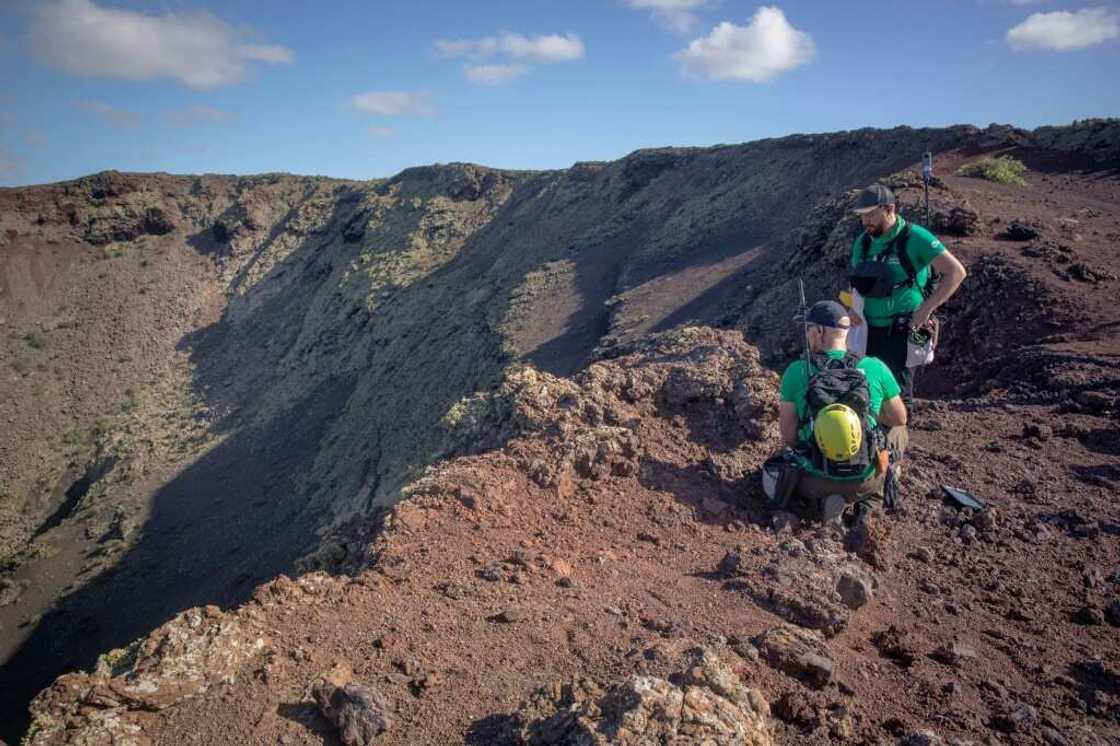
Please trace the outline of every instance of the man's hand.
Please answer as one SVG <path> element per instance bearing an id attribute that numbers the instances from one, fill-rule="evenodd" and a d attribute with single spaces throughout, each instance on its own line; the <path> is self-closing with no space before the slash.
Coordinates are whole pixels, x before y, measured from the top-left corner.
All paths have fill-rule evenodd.
<path id="1" fill-rule="evenodd" d="M 930 318 L 933 311 L 927 310 L 923 307 L 919 307 L 911 317 L 910 325 L 910 329 L 914 331 L 925 328 L 930 325 Z"/>
<path id="2" fill-rule="evenodd" d="M 947 249 L 932 260 L 932 267 L 940 272 L 942 277 L 934 292 L 915 312 L 911 318 L 911 329 L 921 329 L 927 325 L 932 314 L 954 294 L 966 276 L 966 269 Z"/>
<path id="3" fill-rule="evenodd" d="M 864 324 L 864 320 L 862 316 L 857 312 L 853 309 L 847 309 L 847 313 L 851 322 L 852 326 L 860 326 Z"/>

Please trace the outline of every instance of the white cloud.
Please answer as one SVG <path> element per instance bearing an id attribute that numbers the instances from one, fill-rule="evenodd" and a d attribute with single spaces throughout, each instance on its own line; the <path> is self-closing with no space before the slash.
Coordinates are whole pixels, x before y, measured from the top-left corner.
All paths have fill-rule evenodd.
<path id="1" fill-rule="evenodd" d="M 1008 30 L 1006 36 L 1007 43 L 1015 50 L 1045 50 L 1066 51 L 1086 48 L 1116 38 L 1120 35 L 1120 15 L 1103 7 L 1081 9 L 1075 12 L 1061 11 L 1033 14 L 1024 21 Z"/>
<path id="2" fill-rule="evenodd" d="M 169 77 L 197 89 L 209 89 L 243 80 L 248 73 L 247 60 L 269 63 L 290 62 L 294 56 L 284 47 L 243 45 L 236 29 L 209 13 L 155 15 L 99 6 L 91 0 L 49 0 L 38 5 L 33 12 L 29 36 L 32 49 L 45 61 L 75 74 L 142 80 Z"/>
<path id="3" fill-rule="evenodd" d="M 501 44 L 502 50 L 513 58 L 549 63 L 570 61 L 582 58 L 586 52 L 583 42 L 573 34 L 560 35 L 556 34 L 538 36 L 530 38 L 516 34 L 503 34 Z"/>
<path id="4" fill-rule="evenodd" d="M 651 11 L 654 18 L 671 30 L 678 33 L 687 33 L 693 30 L 699 23 L 699 19 L 693 11 L 706 4 L 709 0 L 624 0 L 627 6 L 634 9 Z"/>
<path id="5" fill-rule="evenodd" d="M 693 40 L 687 48 L 675 54 L 673 58 L 679 61 L 685 74 L 701 76 L 719 80 L 743 80 L 755 82 L 768 81 L 783 72 L 809 62 L 816 55 L 815 45 L 810 35 L 793 27 L 779 7 L 765 6 L 758 9 L 748 25 L 741 27 L 725 21 L 715 27 L 708 36 Z"/>
<path id="6" fill-rule="evenodd" d="M 351 97 L 350 104 L 353 108 L 366 113 L 389 116 L 406 114 L 427 115 L 434 114 L 434 109 L 430 103 L 426 93 L 383 91 L 358 94 Z"/>
<path id="7" fill-rule="evenodd" d="M 168 112 L 165 116 L 168 122 L 176 126 L 189 126 L 212 123 L 219 123 L 229 121 L 235 118 L 236 114 L 205 105 L 195 105 L 182 110 Z"/>
<path id="8" fill-rule="evenodd" d="M 270 64 L 290 64 L 294 62 L 294 53 L 288 48 L 278 45 L 248 45 L 240 48 L 240 53 L 244 58 L 264 62 Z"/>
<path id="9" fill-rule="evenodd" d="M 387 127 L 369 127 L 369 133 L 375 137 L 384 138 L 391 137 L 394 133 L 394 129 Z"/>
<path id="10" fill-rule="evenodd" d="M 74 102 L 75 107 L 93 114 L 114 127 L 131 128 L 139 125 L 140 117 L 136 113 L 123 109 L 117 108 L 98 100 L 80 100 Z"/>
<path id="11" fill-rule="evenodd" d="M 478 59 L 500 55 L 504 55 L 514 59 L 545 63 L 566 62 L 582 58 L 585 54 L 585 47 L 581 39 L 573 34 L 553 34 L 530 37 L 514 33 L 504 32 L 498 35 L 478 39 L 452 40 L 441 39 L 436 41 L 435 45 L 437 52 L 446 57 L 463 57 Z"/>
<path id="12" fill-rule="evenodd" d="M 466 78 L 471 82 L 480 85 L 498 86 L 509 82 L 529 72 L 526 66 L 518 64 L 485 64 L 468 66 L 465 71 Z"/>
<path id="13" fill-rule="evenodd" d="M 482 39 L 470 40 L 454 40 L 440 39 L 435 42 L 436 51 L 442 56 L 451 58 L 462 57 L 480 58 L 491 56 L 498 51 L 498 42 L 496 37 L 487 37 Z"/>

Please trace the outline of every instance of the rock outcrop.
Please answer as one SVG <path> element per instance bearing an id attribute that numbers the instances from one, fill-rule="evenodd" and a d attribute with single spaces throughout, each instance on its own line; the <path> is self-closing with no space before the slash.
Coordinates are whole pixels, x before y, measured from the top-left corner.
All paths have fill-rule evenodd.
<path id="1" fill-rule="evenodd" d="M 545 746 L 671 744 L 741 744 L 745 746 L 770 746 L 775 743 L 769 705 L 759 691 L 749 688 L 711 650 L 699 649 L 693 653 L 697 663 L 669 680 L 646 676 L 635 676 L 617 683 L 602 685 L 585 679 L 555 684 L 540 690 L 522 705 L 514 716 L 516 741 L 530 746 Z"/>

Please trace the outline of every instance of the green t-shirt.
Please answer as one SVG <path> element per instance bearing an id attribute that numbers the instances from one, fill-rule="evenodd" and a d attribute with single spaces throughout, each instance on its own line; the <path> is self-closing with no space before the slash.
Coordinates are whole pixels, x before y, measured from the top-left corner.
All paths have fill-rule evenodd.
<path id="1" fill-rule="evenodd" d="M 855 367 L 864 372 L 868 380 L 869 396 L 869 413 L 868 418 L 872 427 L 877 426 L 877 418 L 884 401 L 900 395 L 901 389 L 893 374 L 884 362 L 874 357 L 863 357 Z M 780 388 L 780 400 L 794 404 L 800 426 L 798 435 L 800 440 L 807 441 L 813 436 L 808 421 L 808 408 L 806 396 L 810 374 L 806 374 L 806 363 L 802 358 L 791 363 L 782 376 Z M 806 459 L 801 459 L 803 470 L 818 476 L 826 476 Z M 844 356 L 845 350 L 831 350 L 824 353 L 831 358 L 838 359 Z M 851 479 L 865 479 L 874 468 L 873 464 L 866 473 Z"/>
<path id="2" fill-rule="evenodd" d="M 910 223 L 911 232 L 906 246 L 906 250 L 917 272 L 916 284 L 895 289 L 889 298 L 865 298 L 864 317 L 871 326 L 890 326 L 892 317 L 912 313 L 924 300 L 920 289 L 928 280 L 929 266 L 935 257 L 946 251 L 943 243 L 924 227 Z M 871 259 L 879 255 L 901 231 L 907 223 L 899 216 L 894 227 L 882 236 L 872 239 L 866 258 Z M 892 255 L 884 261 L 890 268 L 894 284 L 904 282 L 908 276 L 897 256 Z M 854 268 L 860 255 L 861 234 L 853 242 L 850 266 Z"/>

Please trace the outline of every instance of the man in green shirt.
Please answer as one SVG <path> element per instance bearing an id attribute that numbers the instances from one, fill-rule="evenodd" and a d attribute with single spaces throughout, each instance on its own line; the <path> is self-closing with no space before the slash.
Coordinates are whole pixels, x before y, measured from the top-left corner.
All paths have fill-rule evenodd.
<path id="1" fill-rule="evenodd" d="M 907 367 L 907 341 L 912 331 L 930 328 L 932 314 L 954 294 L 966 276 L 964 267 L 929 230 L 905 221 L 897 212 L 895 195 L 889 188 L 876 183 L 862 192 L 853 209 L 861 218 L 865 231 L 853 242 L 851 262 L 851 284 L 864 298 L 863 318 L 853 314 L 853 324 L 868 323 L 867 353 L 884 361 L 901 385 L 903 398 L 908 405 L 913 397 L 914 369 Z M 929 283 L 931 267 L 942 276 L 935 289 Z"/>
<path id="2" fill-rule="evenodd" d="M 792 452 L 787 459 L 798 471 L 793 493 L 819 507 L 825 520 L 837 519 L 847 502 L 861 503 L 873 510 L 883 495 L 886 474 L 874 460 L 863 473 L 847 477 L 830 476 L 816 466 L 805 454 L 813 438 L 807 394 L 811 377 L 816 371 L 811 363 L 799 358 L 789 365 L 782 376 L 780 390 L 779 422 L 782 441 Z M 866 376 L 869 398 L 867 425 L 887 429 L 886 446 L 900 457 L 907 444 L 907 411 L 900 395 L 900 387 L 890 369 L 881 361 L 873 357 L 862 357 L 854 367 Z M 821 301 L 811 306 L 806 317 L 809 350 L 812 355 L 821 354 L 838 361 L 847 354 L 847 336 L 851 323 L 848 310 L 835 301 Z"/>

